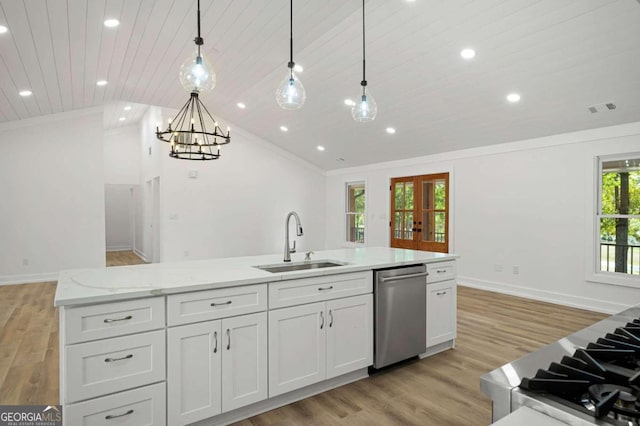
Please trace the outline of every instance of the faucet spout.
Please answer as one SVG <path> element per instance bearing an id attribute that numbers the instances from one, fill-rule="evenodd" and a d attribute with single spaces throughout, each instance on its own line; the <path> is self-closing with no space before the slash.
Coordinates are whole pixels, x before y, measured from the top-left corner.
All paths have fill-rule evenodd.
<path id="1" fill-rule="evenodd" d="M 289 239 L 289 222 L 292 215 L 295 219 L 296 223 L 296 232 L 297 236 L 303 236 L 303 229 L 298 214 L 294 211 L 292 211 L 287 214 L 285 221 L 285 237 L 284 258 L 284 262 L 290 262 L 291 260 L 290 254 L 296 252 L 295 243 L 295 239 L 293 243 L 293 247 L 290 246 Z"/>

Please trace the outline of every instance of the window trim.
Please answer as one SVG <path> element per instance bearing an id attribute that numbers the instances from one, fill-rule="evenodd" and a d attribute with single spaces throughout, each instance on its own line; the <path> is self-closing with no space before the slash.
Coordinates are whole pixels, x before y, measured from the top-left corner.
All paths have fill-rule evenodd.
<path id="1" fill-rule="evenodd" d="M 607 155 L 600 155 L 594 157 L 593 169 L 590 193 L 592 196 L 591 220 L 588 220 L 589 230 L 587 234 L 590 238 L 590 242 L 588 246 L 586 281 L 599 283 L 616 285 L 636 288 L 640 288 L 640 275 L 623 274 L 618 272 L 610 272 L 600 270 L 600 220 L 602 216 L 609 217 L 613 215 L 603 215 L 600 213 L 601 209 L 602 185 L 602 164 L 606 161 L 610 161 L 623 160 L 633 158 L 640 158 L 640 152 L 632 152 Z"/>
<path id="2" fill-rule="evenodd" d="M 344 202 L 342 214 L 342 244 L 346 247 L 362 247 L 366 246 L 368 229 L 367 223 L 368 221 L 367 215 L 369 199 L 366 179 L 353 179 L 344 182 L 344 195 L 343 202 Z M 349 185 L 360 184 L 364 185 L 365 195 L 365 204 L 363 213 L 365 225 L 363 240 L 365 241 L 361 243 L 357 242 L 348 241 L 346 237 L 347 235 L 347 224 L 346 218 L 348 214 L 354 214 L 348 211 L 348 207 Z"/>

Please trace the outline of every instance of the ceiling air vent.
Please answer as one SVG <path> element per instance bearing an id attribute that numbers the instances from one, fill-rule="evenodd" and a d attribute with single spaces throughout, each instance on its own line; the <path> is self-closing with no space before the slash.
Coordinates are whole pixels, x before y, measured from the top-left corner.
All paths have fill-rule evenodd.
<path id="1" fill-rule="evenodd" d="M 610 102 L 606 102 L 608 103 L 603 103 L 590 106 L 587 107 L 588 111 L 592 114 L 603 112 L 614 111 L 617 107 L 616 103 Z"/>

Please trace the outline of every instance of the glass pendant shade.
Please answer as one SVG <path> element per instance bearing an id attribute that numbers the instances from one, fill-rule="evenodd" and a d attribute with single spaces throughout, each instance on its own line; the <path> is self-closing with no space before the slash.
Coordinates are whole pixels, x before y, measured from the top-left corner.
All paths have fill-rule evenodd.
<path id="1" fill-rule="evenodd" d="M 360 95 L 355 105 L 351 108 L 352 117 L 355 121 L 360 122 L 369 122 L 374 120 L 377 114 L 377 104 L 369 89 L 365 89 L 362 95 Z"/>
<path id="2" fill-rule="evenodd" d="M 196 91 L 200 93 L 207 92 L 213 89 L 216 84 L 216 75 L 212 65 L 196 47 L 193 54 L 182 63 L 179 76 L 182 86 L 187 90 L 191 92 Z"/>
<path id="3" fill-rule="evenodd" d="M 284 109 L 293 110 L 301 108 L 306 100 L 306 92 L 301 82 L 294 72 L 288 70 L 286 75 L 279 86 L 276 92 L 276 99 L 279 106 Z"/>

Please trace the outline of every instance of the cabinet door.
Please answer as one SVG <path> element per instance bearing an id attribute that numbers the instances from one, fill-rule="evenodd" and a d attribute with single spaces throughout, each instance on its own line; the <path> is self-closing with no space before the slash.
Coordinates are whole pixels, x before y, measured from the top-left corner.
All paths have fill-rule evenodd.
<path id="1" fill-rule="evenodd" d="M 427 348 L 453 339 L 456 337 L 456 284 L 454 280 L 450 280 L 427 285 Z"/>
<path id="2" fill-rule="evenodd" d="M 226 412 L 267 398 L 267 312 L 222 319 L 222 331 L 223 335 L 222 342 L 222 410 Z"/>
<path id="3" fill-rule="evenodd" d="M 269 397 L 273 397 L 326 379 L 326 349 L 325 334 L 328 323 L 324 309 L 325 302 L 311 304 L 269 311 Z"/>
<path id="4" fill-rule="evenodd" d="M 327 302 L 328 327 L 327 332 L 327 378 L 335 377 L 373 364 L 373 294 L 361 295 Z"/>
<path id="5" fill-rule="evenodd" d="M 221 356 L 223 341 L 221 334 L 221 321 L 219 320 L 171 328 L 167 331 L 168 353 L 167 396 L 167 424 L 174 425 L 184 425 L 216 415 L 221 412 Z"/>

